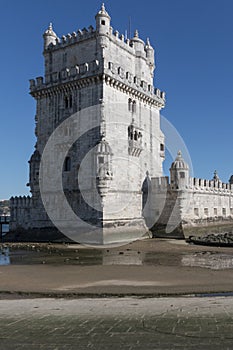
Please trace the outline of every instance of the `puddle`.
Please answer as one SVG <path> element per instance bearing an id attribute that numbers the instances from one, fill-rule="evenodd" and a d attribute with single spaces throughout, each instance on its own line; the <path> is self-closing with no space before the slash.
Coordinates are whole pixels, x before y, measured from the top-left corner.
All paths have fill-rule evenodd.
<path id="1" fill-rule="evenodd" d="M 0 249 L 0 265 L 9 265 L 10 263 L 9 248 L 2 248 L 4 249 Z"/>
<path id="2" fill-rule="evenodd" d="M 100 250 L 76 249 L 77 250 L 53 249 L 42 250 L 30 247 L 30 250 L 14 248 L 4 248 L 0 249 L 0 265 L 32 265 L 36 264 L 63 265 L 96 266 L 94 265 L 142 265 L 144 255 L 136 251 L 113 251 L 109 250 L 105 251 Z"/>
<path id="3" fill-rule="evenodd" d="M 201 253 L 189 254 L 182 257 L 182 258 L 181 262 L 183 266 L 198 267 L 207 268 L 217 270 L 225 269 L 229 269 L 233 268 L 233 255 L 213 252 L 203 252 Z"/>
<path id="4" fill-rule="evenodd" d="M 139 253 L 141 252 L 132 251 L 120 252 L 110 251 L 108 252 L 104 252 L 103 255 L 103 265 L 143 265 L 143 262 L 144 254 Z"/>
<path id="5" fill-rule="evenodd" d="M 217 270 L 233 268 L 233 255 L 229 254 L 214 252 L 204 252 L 185 254 L 180 253 L 176 254 L 168 253 L 142 252 L 130 249 L 126 250 L 107 249 L 103 250 L 87 249 L 69 249 L 50 246 L 36 247 L 38 246 L 30 246 L 22 248 L 16 247 L 4 247 L 0 248 L 0 265 L 33 265 L 37 264 L 56 265 L 79 265 L 77 266 L 116 265 L 159 266 L 178 266 L 199 267 Z"/>

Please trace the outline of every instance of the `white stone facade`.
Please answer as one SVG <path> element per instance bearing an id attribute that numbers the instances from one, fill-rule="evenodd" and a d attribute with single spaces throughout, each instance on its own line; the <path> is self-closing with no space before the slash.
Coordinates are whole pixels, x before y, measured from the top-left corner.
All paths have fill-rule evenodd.
<path id="1" fill-rule="evenodd" d="M 63 180 L 64 190 L 75 213 L 83 219 L 94 223 L 102 229 L 102 243 L 125 240 L 142 235 L 147 230 L 142 213 L 142 186 L 148 172 L 154 177 L 162 176 L 162 163 L 164 159 L 164 137 L 160 127 L 160 110 L 165 104 L 165 94 L 153 86 L 154 66 L 154 51 L 148 39 L 145 44 L 136 30 L 133 38 L 128 39 L 112 29 L 109 16 L 103 5 L 96 17 L 96 29 L 89 27 L 58 38 L 51 25 L 44 34 L 45 76 L 30 80 L 30 91 L 36 102 L 36 127 L 35 132 L 37 139 L 35 151 L 30 160 L 30 183 L 31 197 L 17 197 L 11 199 L 11 231 L 20 231 L 54 227 L 43 207 L 40 194 L 39 179 L 40 161 L 47 142 L 54 131 L 63 121 L 76 113 L 78 128 L 83 129 L 83 119 L 78 117 L 85 109 L 97 106 L 92 116 L 94 128 L 72 146 L 65 161 L 63 172 Z M 84 171 L 85 156 L 92 149 L 96 150 L 88 159 L 88 171 Z M 52 187 L 54 207 L 58 206 L 59 198 Z M 83 201 L 83 197 L 95 204 L 96 210 Z M 68 130 L 64 136 L 64 144 L 66 143 L 72 130 Z M 80 188 L 80 173 L 82 177 L 82 192 Z M 62 208 L 61 202 L 58 207 Z"/>
<path id="2" fill-rule="evenodd" d="M 213 180 L 193 178 L 189 176 L 189 170 L 188 166 L 183 159 L 180 152 L 173 163 L 170 170 L 170 180 L 164 177 L 147 179 L 150 183 L 150 202 L 147 209 L 148 220 L 151 219 L 153 225 L 152 230 L 155 235 L 182 237 L 187 237 L 190 235 L 196 235 L 210 233 L 219 233 L 232 231 L 233 227 L 233 183 L 231 178 L 229 183 L 222 183 L 215 171 Z"/>
<path id="3" fill-rule="evenodd" d="M 45 76 L 30 80 L 30 92 L 36 101 L 35 132 L 37 139 L 34 152 L 29 162 L 30 166 L 29 184 L 31 192 L 31 197 L 16 197 L 11 199 L 11 231 L 21 233 L 42 230 L 50 230 L 55 227 L 43 206 L 39 184 L 41 158 L 51 136 L 67 120 L 74 116 L 76 128 L 82 130 L 89 124 L 89 130 L 75 142 L 64 159 L 62 174 L 64 192 L 72 209 L 82 220 L 98 227 L 98 237 L 89 233 L 87 242 L 96 243 L 109 243 L 130 240 L 141 236 L 151 228 L 154 235 L 183 237 L 199 228 L 217 230 L 232 225 L 233 211 L 233 184 L 222 184 L 216 174 L 212 181 L 202 180 L 190 178 L 188 167 L 179 153 L 171 168 L 170 180 L 162 175 L 162 165 L 165 154 L 164 136 L 160 128 L 160 109 L 165 106 L 165 94 L 153 86 L 154 68 L 154 51 L 148 39 L 144 43 L 136 30 L 133 38 L 126 38 L 111 27 L 111 19 L 103 6 L 96 16 L 96 28 L 88 27 L 58 39 L 51 24 L 44 34 L 44 50 Z M 61 196 L 57 192 L 56 185 L 51 183 L 49 200 L 55 215 L 65 222 L 71 220 L 66 217 L 67 211 Z M 57 156 L 51 155 L 51 163 L 55 166 L 74 133 L 73 127 L 65 127 L 61 133 L 61 141 L 57 146 L 60 151 Z M 48 176 L 53 179 L 54 173 L 48 171 Z M 84 228 L 79 226 L 80 233 Z"/>

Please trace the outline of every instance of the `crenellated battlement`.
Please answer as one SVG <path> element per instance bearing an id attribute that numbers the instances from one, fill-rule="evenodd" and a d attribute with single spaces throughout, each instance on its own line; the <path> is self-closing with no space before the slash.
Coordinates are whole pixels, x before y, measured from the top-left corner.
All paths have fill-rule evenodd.
<path id="1" fill-rule="evenodd" d="M 197 178 L 194 178 L 190 177 L 189 182 L 189 187 L 196 191 L 204 191 L 204 190 L 208 191 L 223 192 L 229 191 L 233 193 L 233 185 L 229 183 L 224 183 L 219 180 L 209 180 Z"/>
<path id="2" fill-rule="evenodd" d="M 69 68 L 65 68 L 59 72 L 54 72 L 45 76 L 45 80 L 43 77 L 38 77 L 35 79 L 30 79 L 30 93 L 32 94 L 44 89 L 63 83 L 67 83 L 78 80 L 84 79 L 92 76 L 99 75 L 103 72 L 99 60 L 94 60 L 96 61 L 87 62 L 80 65 L 76 65 Z M 133 91 L 133 89 L 137 90 L 138 94 L 142 93 L 147 95 L 152 99 L 156 99 L 159 103 L 160 107 L 163 107 L 165 103 L 165 92 L 164 92 L 148 83 L 136 76 L 135 76 L 130 72 L 125 70 L 124 68 L 114 64 L 113 62 L 108 62 L 108 67 L 104 71 L 105 75 L 103 76 L 108 84 L 111 84 L 115 85 L 120 82 L 125 83 L 125 90 L 128 92 Z"/>
<path id="3" fill-rule="evenodd" d="M 30 92 L 32 93 L 38 90 L 40 90 L 46 88 L 55 84 L 59 84 L 63 82 L 65 83 L 66 82 L 79 79 L 90 76 L 100 73 L 100 62 L 97 60 L 93 60 L 95 61 L 88 62 L 70 67 L 65 68 L 58 72 L 54 72 L 45 76 L 45 80 L 43 77 L 38 77 L 35 79 L 31 79 L 29 80 L 30 84 Z"/>
<path id="4" fill-rule="evenodd" d="M 60 37 L 56 37 L 55 41 L 50 43 L 46 48 L 45 46 L 45 52 L 49 52 L 60 49 L 63 49 L 68 46 L 82 42 L 86 40 L 92 39 L 98 37 L 99 33 L 94 29 L 92 25 L 90 25 L 87 30 L 86 26 L 82 29 L 78 29 L 77 31 L 73 31 L 71 34 L 69 33 Z M 131 53 L 135 53 L 135 46 L 133 38 L 129 39 L 126 35 L 122 34 L 117 30 L 115 30 L 111 26 L 107 34 L 102 34 L 123 48 L 127 50 Z M 146 53 L 148 48 L 147 44 L 142 41 L 144 48 L 144 57 L 146 60 Z"/>
<path id="5" fill-rule="evenodd" d="M 28 208 L 32 207 L 32 198 L 29 196 L 21 196 L 17 197 L 11 197 L 10 200 L 10 204 L 11 208 L 24 208 L 24 210 L 27 206 Z"/>
<path id="6" fill-rule="evenodd" d="M 151 178 L 151 188 L 152 194 L 154 191 L 163 190 L 168 190 L 170 187 L 169 181 L 169 177 L 167 176 L 164 176 L 160 177 L 155 177 Z"/>
<path id="7" fill-rule="evenodd" d="M 129 85 L 146 93 L 152 96 L 154 95 L 158 98 L 163 100 L 164 103 L 165 101 L 165 92 L 164 92 L 150 84 L 144 80 L 137 76 L 135 76 L 129 71 L 127 71 L 122 67 L 112 62 L 108 62 L 108 66 L 106 70 L 107 73 Z"/>
<path id="8" fill-rule="evenodd" d="M 233 184 L 228 183 L 224 183 L 220 181 L 210 180 L 203 179 L 190 177 L 189 180 L 188 185 L 184 190 L 196 192 L 201 192 L 203 193 L 208 192 L 212 192 L 220 194 L 224 194 L 229 193 L 233 196 Z M 179 190 L 179 188 L 172 188 L 169 181 L 169 177 L 165 176 L 167 177 L 160 177 L 152 178 L 151 181 L 151 186 L 152 192 L 155 190 L 165 190 L 163 189 Z"/>
<path id="9" fill-rule="evenodd" d="M 60 37 L 61 38 L 57 37 L 56 38 L 54 43 L 50 43 L 46 48 L 45 46 L 45 52 L 48 52 L 62 48 L 64 48 L 73 44 L 96 37 L 96 32 L 91 24 L 88 28 L 88 30 L 85 26 L 82 30 L 80 29 L 79 29 L 75 32 L 69 33 Z"/>

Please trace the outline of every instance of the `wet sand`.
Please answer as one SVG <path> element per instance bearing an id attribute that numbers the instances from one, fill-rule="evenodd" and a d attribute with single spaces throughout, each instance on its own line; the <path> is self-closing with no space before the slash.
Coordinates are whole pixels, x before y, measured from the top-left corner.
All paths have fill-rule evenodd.
<path id="1" fill-rule="evenodd" d="M 13 261 L 15 256 L 16 262 L 6 266 L 0 266 L 0 293 L 2 298 L 20 296 L 42 296 L 65 297 L 96 296 L 125 296 L 129 295 L 146 296 L 160 296 L 207 293 L 220 293 L 233 292 L 233 248 L 223 248 L 189 245 L 183 241 L 177 241 L 153 239 L 152 240 L 138 241 L 118 248 L 97 250 L 75 245 L 55 245 L 37 244 L 9 245 Z"/>

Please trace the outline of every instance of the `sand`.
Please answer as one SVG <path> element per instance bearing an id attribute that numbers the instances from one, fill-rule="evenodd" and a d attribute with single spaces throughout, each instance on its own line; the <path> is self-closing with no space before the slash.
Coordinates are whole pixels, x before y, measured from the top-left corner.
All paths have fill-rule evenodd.
<path id="1" fill-rule="evenodd" d="M 97 250 L 86 247 L 61 245 L 62 246 L 50 246 L 50 249 L 62 249 L 64 256 L 71 251 L 75 252 L 79 260 L 79 254 L 85 255 L 85 250 L 89 255 L 98 256 L 98 262 L 93 259 L 92 263 L 75 264 L 69 259 L 64 259 L 64 263 L 49 260 L 49 258 L 41 256 L 41 263 L 23 264 L 0 266 L 0 293 L 3 298 L 11 296 L 42 296 L 65 297 L 96 296 L 127 296 L 131 295 L 146 296 L 167 296 L 206 293 L 233 293 L 233 271 L 231 257 L 233 257 L 233 248 L 220 248 L 189 245 L 183 241 L 177 241 L 157 239 L 150 240 L 139 241 L 118 248 Z M 42 251 L 47 249 L 47 245 L 38 245 Z"/>

